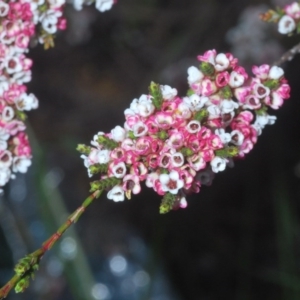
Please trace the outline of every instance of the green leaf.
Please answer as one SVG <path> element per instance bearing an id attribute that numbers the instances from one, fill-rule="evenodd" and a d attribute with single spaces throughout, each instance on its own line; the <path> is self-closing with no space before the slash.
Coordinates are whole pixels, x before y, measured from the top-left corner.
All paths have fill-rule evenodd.
<path id="1" fill-rule="evenodd" d="M 89 155 L 92 149 L 92 147 L 82 144 L 78 144 L 77 148 L 75 149 L 78 151 L 83 154 L 88 155 Z"/>
<path id="2" fill-rule="evenodd" d="M 18 293 L 23 292 L 28 288 L 30 280 L 30 277 L 29 276 L 25 276 L 25 277 L 19 280 L 15 287 L 15 292 Z"/>
<path id="3" fill-rule="evenodd" d="M 166 131 L 162 130 L 163 131 L 159 131 L 156 135 L 158 139 L 165 140 L 168 138 L 168 133 Z"/>
<path id="4" fill-rule="evenodd" d="M 120 184 L 122 180 L 115 177 L 107 177 L 109 178 L 102 179 L 98 181 L 91 182 L 90 185 L 91 187 L 90 192 L 94 192 L 98 190 L 103 190 L 114 187 L 115 186 Z"/>
<path id="5" fill-rule="evenodd" d="M 209 76 L 213 76 L 215 74 L 215 70 L 214 66 L 210 63 L 206 62 L 201 62 L 200 65 L 200 69 L 204 75 Z"/>
<path id="6" fill-rule="evenodd" d="M 166 193 L 163 198 L 159 209 L 160 213 L 161 214 L 165 214 L 169 212 L 173 207 L 174 203 L 176 200 L 177 195 L 174 195 L 170 193 Z"/>
<path id="7" fill-rule="evenodd" d="M 192 95 L 196 93 L 191 89 L 190 88 L 187 92 L 187 96 L 191 96 Z"/>
<path id="8" fill-rule="evenodd" d="M 239 147 L 233 146 L 228 146 L 230 147 L 226 147 L 222 149 L 220 149 L 215 151 L 215 155 L 223 158 L 233 157 L 237 156 L 239 151 L 238 148 Z"/>
<path id="9" fill-rule="evenodd" d="M 279 80 L 273 79 L 269 79 L 271 80 L 268 80 L 264 82 L 263 81 L 263 85 L 271 89 L 272 90 L 273 90 L 278 88 L 280 84 L 279 85 Z"/>
<path id="10" fill-rule="evenodd" d="M 209 114 L 207 110 L 206 109 L 202 109 L 198 111 L 197 111 L 194 116 L 194 120 L 196 120 L 200 122 L 208 117 Z"/>
<path id="11" fill-rule="evenodd" d="M 111 150 L 112 150 L 118 147 L 119 145 L 118 143 L 111 139 L 110 139 L 107 137 L 103 135 L 99 135 L 97 141 L 100 144 L 104 146 L 104 148 Z"/>
<path id="12" fill-rule="evenodd" d="M 261 116 L 265 115 L 268 109 L 267 106 L 263 105 L 265 106 L 263 106 L 259 109 L 255 111 L 256 115 Z"/>
<path id="13" fill-rule="evenodd" d="M 93 164 L 95 165 L 91 165 L 89 168 L 90 173 L 93 175 L 100 173 L 104 173 L 106 174 L 108 170 L 108 164 Z"/>
<path id="14" fill-rule="evenodd" d="M 231 88 L 229 86 L 225 86 L 221 88 L 219 92 L 220 96 L 224 99 L 231 99 L 233 95 Z"/>
<path id="15" fill-rule="evenodd" d="M 151 81 L 149 88 L 149 92 L 152 97 L 152 102 L 155 108 L 159 110 L 161 107 L 163 102 L 163 98 L 162 93 L 160 87 L 160 85 L 156 83 L 152 82 Z"/>
<path id="16" fill-rule="evenodd" d="M 182 147 L 184 148 L 181 148 L 179 152 L 181 152 L 185 157 L 190 156 L 194 154 L 194 152 L 191 148 L 187 147 Z"/>

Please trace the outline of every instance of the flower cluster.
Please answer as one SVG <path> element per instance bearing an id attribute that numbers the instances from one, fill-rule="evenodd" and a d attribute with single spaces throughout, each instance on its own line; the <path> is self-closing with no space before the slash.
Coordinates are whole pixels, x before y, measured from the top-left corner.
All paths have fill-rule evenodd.
<path id="1" fill-rule="evenodd" d="M 123 201 L 126 197 L 130 199 L 131 194 L 138 194 L 141 189 L 140 182 L 145 181 L 145 185 L 164 197 L 159 212 L 164 213 L 179 207 L 186 207 L 186 195 L 193 192 L 199 192 L 201 185 L 211 183 L 214 174 L 225 170 L 234 158 L 244 157 L 252 148 L 265 125 L 274 123 L 276 118 L 267 114 L 268 108 L 278 109 L 289 96 L 289 86 L 283 76 L 283 71 L 280 67 L 265 65 L 253 67 L 254 78 L 250 78 L 244 69 L 238 65 L 238 60 L 229 53 L 225 54 L 210 50 L 199 56 L 200 68 L 193 66 L 188 69 L 188 83 L 190 87 L 186 97 L 178 97 L 176 89 L 151 83 L 148 94 L 133 100 L 129 108 L 125 110 L 125 123 L 123 127 L 117 126 L 108 133 L 99 132 L 91 142 L 92 146 L 79 145 L 78 150 L 83 153 L 82 158 L 90 176 L 102 172 L 101 179 L 92 183 L 92 191 L 101 188 L 101 181 L 111 178 L 115 178 L 114 186 L 110 187 L 107 197 L 114 201 Z"/>
<path id="2" fill-rule="evenodd" d="M 31 80 L 31 74 L 32 60 L 25 55 L 28 51 L 30 40 L 35 37 L 39 42 L 44 44 L 46 48 L 52 45 L 52 35 L 59 29 L 65 29 L 66 25 L 66 21 L 62 15 L 62 8 L 64 4 L 64 0 L 51 0 L 47 1 L 43 0 L 35 1 L 21 0 L 9 2 L 0 1 L 0 14 L 1 18 L 0 35 L 0 146 L 0 187 L 2 187 L 8 182 L 10 178 L 14 178 L 16 172 L 25 173 L 31 164 L 31 150 L 26 133 L 24 131 L 26 127 L 24 123 L 26 116 L 25 112 L 34 109 L 38 107 L 38 99 L 32 94 L 28 94 L 25 84 Z"/>
<path id="3" fill-rule="evenodd" d="M 31 79 L 31 74 L 32 60 L 25 56 L 29 48 L 30 41 L 37 41 L 44 45 L 45 50 L 54 45 L 53 40 L 54 34 L 59 30 L 64 30 L 66 27 L 66 20 L 63 15 L 63 8 L 65 4 L 65 0 L 21 0 L 8 2 L 0 0 L 0 82 L 0 188 L 4 186 L 10 179 L 15 177 L 14 173 L 18 172 L 25 173 L 31 164 L 31 149 L 28 142 L 28 138 L 24 131 L 26 127 L 24 123 L 26 116 L 25 112 L 34 109 L 38 107 L 38 99 L 32 94 L 28 94 L 26 85 Z M 98 0 L 99 9 L 103 11 L 109 9 L 112 1 Z"/>
<path id="4" fill-rule="evenodd" d="M 276 12 L 275 10 L 270 10 L 264 14 L 261 15 L 261 18 L 265 21 L 278 23 L 278 29 L 279 33 L 284 34 L 291 34 L 294 32 L 300 33 L 300 6 L 299 2 L 294 2 L 288 5 L 287 5 L 283 8 L 277 8 Z"/>

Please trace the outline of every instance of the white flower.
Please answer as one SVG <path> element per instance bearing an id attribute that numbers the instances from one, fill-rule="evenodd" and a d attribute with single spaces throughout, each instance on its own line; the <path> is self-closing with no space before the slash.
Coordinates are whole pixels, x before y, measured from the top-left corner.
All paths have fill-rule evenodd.
<path id="1" fill-rule="evenodd" d="M 238 130 L 233 130 L 231 133 L 231 143 L 233 143 L 235 145 L 239 146 L 243 143 L 244 139 L 244 135 Z"/>
<path id="2" fill-rule="evenodd" d="M 212 171 L 215 173 L 217 173 L 221 171 L 224 171 L 226 167 L 226 160 L 223 158 L 217 156 L 210 162 L 212 169 Z"/>
<path id="3" fill-rule="evenodd" d="M 177 194 L 179 189 L 181 189 L 184 185 L 184 183 L 182 179 L 179 179 L 179 174 L 177 171 L 173 170 L 168 174 L 161 174 L 159 177 L 159 179 L 161 183 L 162 190 L 166 192 L 170 192 L 172 194 Z"/>
<path id="4" fill-rule="evenodd" d="M 121 186 L 116 186 L 112 188 L 107 194 L 107 198 L 114 201 L 115 202 L 119 202 L 124 201 L 125 198 L 124 193 L 124 192 Z"/>
<path id="5" fill-rule="evenodd" d="M 228 67 L 230 63 L 229 59 L 227 57 L 224 53 L 220 53 L 216 56 L 215 61 L 215 67 L 216 71 L 220 72 L 226 70 Z"/>
<path id="6" fill-rule="evenodd" d="M 117 178 L 123 178 L 125 176 L 126 172 L 126 166 L 124 162 L 120 162 L 118 163 L 113 165 L 112 168 L 112 172 L 113 176 L 115 176 Z"/>
<path id="7" fill-rule="evenodd" d="M 133 127 L 133 132 L 134 136 L 139 137 L 146 135 L 147 131 L 148 133 L 148 127 L 142 122 L 140 121 L 136 123 Z"/>
<path id="8" fill-rule="evenodd" d="M 1 140 L 0 138 L 0 151 L 6 150 L 8 145 L 6 141 L 5 140 Z"/>
<path id="9" fill-rule="evenodd" d="M 237 103 L 232 100 L 223 100 L 220 105 L 221 112 L 224 114 L 227 114 L 232 112 L 239 107 L 238 103 Z"/>
<path id="10" fill-rule="evenodd" d="M 9 106 L 7 106 L 3 109 L 2 114 L 2 119 L 7 122 L 12 120 L 14 118 L 15 114 L 13 108 Z"/>
<path id="11" fill-rule="evenodd" d="M 296 29 L 296 24 L 294 20 L 294 19 L 287 15 L 284 15 L 280 20 L 278 23 L 278 29 L 279 33 L 283 34 L 287 34 L 290 33 Z"/>
<path id="12" fill-rule="evenodd" d="M 13 160 L 12 155 L 12 153 L 8 150 L 3 151 L 0 155 L 0 169 L 7 168 L 11 166 Z"/>
<path id="13" fill-rule="evenodd" d="M 188 132 L 193 134 L 194 133 L 199 132 L 201 128 L 200 122 L 196 120 L 191 120 L 186 126 L 186 128 Z"/>
<path id="14" fill-rule="evenodd" d="M 111 136 L 113 140 L 117 142 L 121 142 L 125 139 L 126 135 L 126 133 L 125 129 L 120 126 L 116 126 L 115 128 L 111 130 Z"/>
<path id="15" fill-rule="evenodd" d="M 83 9 L 82 8 L 82 7 L 85 1 L 83 0 L 74 0 L 72 1 L 74 9 L 78 11 Z"/>
<path id="16" fill-rule="evenodd" d="M 147 117 L 153 113 L 155 109 L 155 108 L 151 100 L 148 95 L 141 95 L 139 99 L 134 99 L 132 102 L 130 106 L 130 111 L 131 109 L 134 113 L 139 115 L 143 117 Z"/>
<path id="17" fill-rule="evenodd" d="M 62 16 L 62 12 L 61 11 L 57 11 L 50 9 L 48 10 L 40 16 L 40 20 L 42 27 L 46 32 L 50 34 L 54 34 L 57 30 L 57 26 L 56 25 L 58 21 L 58 18 Z"/>
<path id="18" fill-rule="evenodd" d="M 172 166 L 177 167 L 179 167 L 183 165 L 184 163 L 184 157 L 182 153 L 178 152 L 171 154 L 171 158 Z"/>
<path id="19" fill-rule="evenodd" d="M 2 1 L 0 1 L 0 17 L 5 17 L 8 13 L 9 9 L 9 5 L 6 3 Z"/>
<path id="20" fill-rule="evenodd" d="M 38 101 L 35 95 L 31 94 L 27 95 L 28 94 L 24 93 L 19 97 L 21 98 L 16 99 L 15 102 L 16 105 L 19 110 L 24 111 L 22 110 L 26 110 L 28 111 L 32 109 L 36 109 L 38 106 Z"/>
<path id="21" fill-rule="evenodd" d="M 98 151 L 97 155 L 98 161 L 100 164 L 104 164 L 108 163 L 110 159 L 110 153 L 112 152 L 106 149 L 105 149 L 103 150 Z"/>
<path id="22" fill-rule="evenodd" d="M 215 134 L 219 136 L 223 144 L 226 144 L 230 142 L 231 141 L 231 137 L 230 133 L 226 133 L 224 129 L 223 128 L 219 128 L 215 130 Z"/>
<path id="23" fill-rule="evenodd" d="M 280 78 L 284 75 L 284 70 L 281 68 L 276 66 L 272 66 L 269 72 L 269 76 L 267 76 L 271 79 L 275 79 L 276 80 Z"/>
<path id="24" fill-rule="evenodd" d="M 138 110 L 139 115 L 143 117 L 147 117 L 153 113 L 155 108 L 151 101 L 147 99 L 148 100 L 142 101 L 140 101 L 137 108 Z"/>
<path id="25" fill-rule="evenodd" d="M 193 66 L 189 67 L 187 71 L 188 73 L 188 82 L 190 85 L 201 81 L 201 80 L 204 76 L 202 72 L 197 68 Z"/>
<path id="26" fill-rule="evenodd" d="M 7 73 L 9 74 L 13 74 L 21 71 L 22 70 L 22 66 L 19 59 L 17 57 L 11 56 L 7 56 L 9 57 L 5 57 L 3 63 L 3 68 L 6 68 Z"/>
<path id="27" fill-rule="evenodd" d="M 162 93 L 163 99 L 167 100 L 171 100 L 175 98 L 177 95 L 177 89 L 171 87 L 167 85 L 161 85 L 160 88 Z"/>
<path id="28" fill-rule="evenodd" d="M 229 83 L 230 87 L 234 88 L 241 87 L 239 86 L 243 85 L 245 79 L 243 75 L 240 74 L 235 71 L 232 71 L 230 75 Z"/>
<path id="29" fill-rule="evenodd" d="M 32 81 L 31 80 L 31 72 L 30 70 L 24 71 L 24 70 L 13 74 L 12 78 L 11 79 L 11 80 L 16 82 L 16 83 L 21 85 L 22 84 L 28 82 Z"/>
<path id="30" fill-rule="evenodd" d="M 154 186 L 155 182 L 155 181 L 159 179 L 159 174 L 155 172 L 151 172 L 153 173 L 148 174 L 146 178 L 146 182 L 145 183 L 147 187 L 152 188 Z"/>
<path id="31" fill-rule="evenodd" d="M 101 12 L 103 12 L 109 10 L 110 10 L 114 3 L 114 0 L 96 0 L 96 4 L 95 5 L 96 9 L 97 9 Z"/>
<path id="32" fill-rule="evenodd" d="M 13 160 L 13 164 L 12 168 L 13 172 L 15 172 L 26 173 L 28 168 L 31 164 L 31 160 L 25 157 L 14 157 Z"/>
<path id="33" fill-rule="evenodd" d="M 4 141 L 9 140 L 7 139 L 11 136 L 10 135 L 5 128 L 1 128 L 0 126 L 0 139 L 2 140 L 6 140 Z"/>
<path id="34" fill-rule="evenodd" d="M 188 107 L 191 111 L 199 111 L 209 99 L 208 98 L 203 96 L 201 97 L 195 94 L 192 95 L 188 97 L 184 97 L 183 100 L 183 101 Z"/>
<path id="35" fill-rule="evenodd" d="M 1 81 L 0 84 L 0 93 L 1 95 L 6 91 L 9 89 L 9 82 L 8 84 L 7 80 L 3 81 Z"/>
<path id="36" fill-rule="evenodd" d="M 274 124 L 276 120 L 276 116 L 272 116 L 265 114 L 267 115 L 261 115 L 257 116 L 254 124 L 253 125 L 259 136 L 260 134 L 261 136 L 262 130 L 267 125 L 272 125 Z"/>
<path id="37" fill-rule="evenodd" d="M 211 104 L 213 105 L 209 105 L 207 108 L 207 110 L 209 114 L 209 118 L 212 119 L 220 117 L 221 111 L 219 107 L 220 106 L 215 105 Z"/>

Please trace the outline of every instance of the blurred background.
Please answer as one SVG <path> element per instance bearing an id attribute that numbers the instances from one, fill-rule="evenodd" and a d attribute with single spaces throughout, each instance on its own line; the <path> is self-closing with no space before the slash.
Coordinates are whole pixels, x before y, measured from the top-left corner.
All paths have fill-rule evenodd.
<path id="1" fill-rule="evenodd" d="M 189 197 L 187 209 L 160 215 L 158 210 L 160 199 L 153 191 L 145 188 L 142 193 L 123 203 L 113 203 L 104 196 L 97 200 L 65 236 L 43 259 L 35 280 L 24 294 L 9 294 L 8 300 L 159 300 L 262 299 L 300 299 L 300 134 L 299 117 L 300 111 L 299 56 L 284 67 L 292 89 L 291 97 L 280 110 L 274 113 L 278 118 L 275 125 L 266 128 L 253 151 L 243 160 L 236 162 L 235 167 L 217 175 L 211 187 L 203 187 L 200 193 Z M 213 47 L 219 52 L 232 52 L 249 71 L 253 64 L 271 63 L 300 40 L 299 36 L 289 38 L 278 34 L 274 24 L 263 24 L 257 15 L 276 5 L 284 5 L 290 1 L 234 0 L 120 0 L 111 11 L 101 14 L 92 7 L 86 7 L 80 12 L 75 11 L 71 5 L 67 5 L 68 30 L 57 35 L 55 48 L 45 52 L 40 46 L 33 48 L 29 55 L 34 60 L 33 79 L 28 88 L 40 99 L 40 108 L 29 115 L 30 138 L 33 148 L 33 165 L 25 176 L 19 175 L 7 188 L 0 202 L 0 285 L 4 284 L 12 274 L 12 268 L 18 259 L 37 248 L 65 219 L 68 213 L 76 209 L 88 195 L 90 179 L 75 148 L 78 143 L 88 144 L 97 131 L 109 131 L 118 124 L 124 125 L 123 113 L 133 99 L 147 92 L 150 80 L 177 88 L 181 96 L 187 91 L 187 67 L 197 64 L 196 56 Z"/>

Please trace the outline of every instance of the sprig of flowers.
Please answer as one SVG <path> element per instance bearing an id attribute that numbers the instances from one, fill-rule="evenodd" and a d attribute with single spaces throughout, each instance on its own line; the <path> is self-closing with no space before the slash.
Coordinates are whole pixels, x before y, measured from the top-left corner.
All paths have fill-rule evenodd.
<path id="1" fill-rule="evenodd" d="M 66 20 L 63 15 L 63 9 L 65 4 L 65 0 L 40 0 L 36 1 L 30 0 L 6 1 L 0 0 L 0 190 L 18 172 L 25 173 L 31 164 L 31 148 L 29 144 L 27 135 L 25 132 L 26 127 L 24 123 L 26 116 L 25 112 L 38 108 L 38 99 L 31 93 L 27 93 L 27 87 L 24 85 L 31 80 L 31 69 L 33 62 L 25 55 L 29 50 L 30 41 L 34 40 L 44 45 L 45 50 L 54 45 L 54 36 L 58 30 L 64 30 L 66 27 Z M 97 0 L 96 5 L 101 12 L 110 9 L 114 1 L 106 0 Z"/>
<path id="2" fill-rule="evenodd" d="M 290 35 L 296 32 L 296 33 L 300 33 L 300 3 L 298 2 L 294 2 L 288 5 L 287 5 L 283 8 L 278 8 L 275 10 L 270 10 L 267 12 L 263 14 L 261 14 L 261 19 L 268 22 L 273 22 L 278 23 L 278 32 L 282 34 L 288 34 Z"/>
<path id="3" fill-rule="evenodd" d="M 138 194 L 141 190 L 141 182 L 145 181 L 147 186 L 163 197 L 160 209 L 161 214 L 187 205 L 186 195 L 199 192 L 203 184 L 210 184 L 215 173 L 221 172 L 237 158 L 241 158 L 251 151 L 263 129 L 267 125 L 274 124 L 276 117 L 268 114 L 269 108 L 278 109 L 289 96 L 290 88 L 280 67 L 266 65 L 252 67 L 254 77 L 250 78 L 243 67 L 238 65 L 238 60 L 229 53 L 218 53 L 214 50 L 210 50 L 198 56 L 200 67 L 191 66 L 188 70 L 188 83 L 190 87 L 186 97 L 178 97 L 176 88 L 160 85 L 152 82 L 149 88 L 149 92 L 132 101 L 129 108 L 125 110 L 125 123 L 123 127 L 117 126 L 108 133 L 100 132 L 94 136 L 91 146 L 79 145 L 78 149 L 90 176 L 100 173 L 100 179 L 93 182 L 91 191 L 97 190 L 97 185 L 111 177 L 120 179 L 120 183 L 108 190 L 107 198 L 116 202 L 131 198 L 131 194 Z"/>

